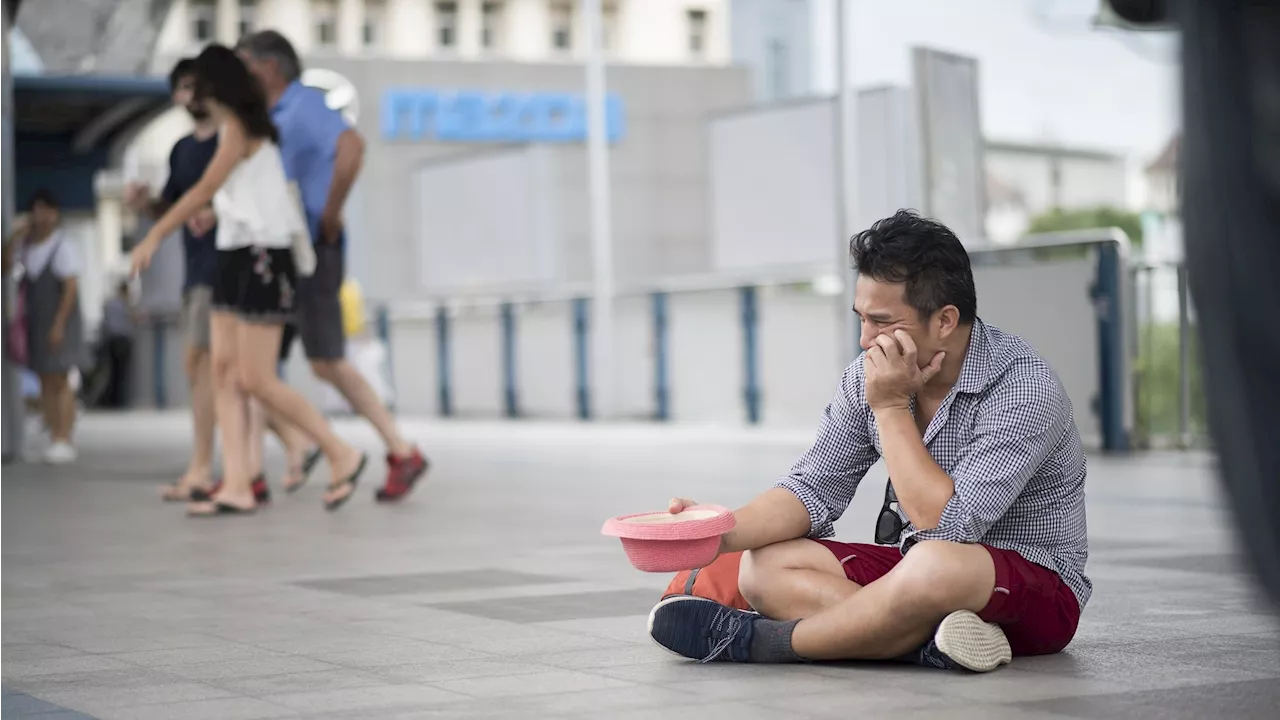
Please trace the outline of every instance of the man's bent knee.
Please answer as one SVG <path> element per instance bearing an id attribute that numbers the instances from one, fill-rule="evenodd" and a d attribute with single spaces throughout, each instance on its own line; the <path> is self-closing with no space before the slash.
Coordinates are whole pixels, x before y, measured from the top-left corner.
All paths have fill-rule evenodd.
<path id="1" fill-rule="evenodd" d="M 788 571 L 801 570 L 812 570 L 826 573 L 842 578 L 846 576 L 839 562 L 826 547 L 809 539 L 802 538 L 777 543 L 744 553 L 739 572 L 739 590 L 754 605 L 765 604 L 767 595 L 771 589 L 776 588 L 779 576 Z"/>
<path id="2" fill-rule="evenodd" d="M 943 614 L 965 609 L 977 612 L 985 607 L 994 589 L 995 569 L 989 552 L 981 544 L 967 544 L 944 541 L 922 541 L 911 547 L 902 560 L 884 579 L 889 581 L 903 600 L 935 614 Z"/>
<path id="3" fill-rule="evenodd" d="M 340 359 L 313 359 L 309 361 L 313 374 L 318 378 L 331 384 L 336 382 L 340 377 L 341 366 L 346 361 Z"/>

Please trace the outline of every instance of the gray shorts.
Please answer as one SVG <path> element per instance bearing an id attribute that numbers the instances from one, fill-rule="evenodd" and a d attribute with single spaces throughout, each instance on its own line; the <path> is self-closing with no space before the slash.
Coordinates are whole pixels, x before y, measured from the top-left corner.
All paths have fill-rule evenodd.
<path id="1" fill-rule="evenodd" d="M 183 294 L 181 321 L 182 332 L 187 345 L 200 350 L 208 350 L 210 346 L 210 317 L 212 301 L 212 287 L 197 284 L 189 289 Z"/>
<path id="2" fill-rule="evenodd" d="M 317 265 L 312 277 L 298 277 L 298 286 L 296 324 L 308 360 L 337 360 L 345 357 L 345 339 L 340 294 L 345 275 L 345 254 L 343 246 L 339 244 L 322 243 L 315 246 Z"/>

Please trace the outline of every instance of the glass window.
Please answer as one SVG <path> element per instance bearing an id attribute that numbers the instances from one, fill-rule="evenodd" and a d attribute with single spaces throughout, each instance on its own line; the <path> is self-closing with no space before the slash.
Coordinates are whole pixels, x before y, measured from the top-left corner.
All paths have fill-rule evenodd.
<path id="1" fill-rule="evenodd" d="M 239 5 L 239 24 L 238 31 L 240 37 L 244 37 L 252 33 L 257 29 L 258 5 L 257 0 L 240 0 Z"/>
<path id="2" fill-rule="evenodd" d="M 456 2 L 437 2 L 435 6 L 436 14 L 436 25 L 438 37 L 438 43 L 441 48 L 452 48 L 456 46 L 457 40 L 457 30 L 458 8 Z"/>
<path id="3" fill-rule="evenodd" d="M 564 2 L 555 2 L 550 5 L 551 42 L 553 49 L 560 51 L 569 51 L 572 47 L 572 35 L 573 9 L 571 4 Z"/>
<path id="4" fill-rule="evenodd" d="M 312 19 L 315 43 L 319 48 L 333 48 L 337 42 L 337 13 L 335 4 L 328 0 L 313 0 L 312 7 Z"/>
<path id="5" fill-rule="evenodd" d="M 502 2 L 484 2 L 482 6 L 481 29 L 480 43 L 482 48 L 489 50 L 500 48 L 503 41 L 502 34 L 504 14 L 504 7 Z"/>
<path id="6" fill-rule="evenodd" d="M 365 4 L 365 12 L 362 33 L 362 43 L 367 48 L 376 48 L 382 45 L 386 18 L 385 4 L 380 0 L 367 0 Z"/>
<path id="7" fill-rule="evenodd" d="M 705 55 L 706 49 L 707 11 L 700 9 L 691 9 L 687 11 L 688 31 L 688 42 L 689 52 L 696 57 L 701 57 Z"/>
<path id="8" fill-rule="evenodd" d="M 216 31 L 216 7 L 215 0 L 191 0 L 188 6 L 191 38 L 198 43 L 205 43 L 214 41 Z"/>

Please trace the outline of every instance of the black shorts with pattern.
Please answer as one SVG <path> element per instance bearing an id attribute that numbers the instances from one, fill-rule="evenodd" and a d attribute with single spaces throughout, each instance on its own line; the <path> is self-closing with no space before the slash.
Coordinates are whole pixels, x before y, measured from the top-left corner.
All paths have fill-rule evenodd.
<path id="1" fill-rule="evenodd" d="M 297 279 L 292 252 L 290 248 L 267 248 L 250 246 L 229 250 L 219 250 L 217 256 L 217 272 L 214 284 L 212 304 L 214 310 L 234 314 L 246 321 L 273 324 L 286 324 L 292 319 L 296 311 L 296 297 Z"/>

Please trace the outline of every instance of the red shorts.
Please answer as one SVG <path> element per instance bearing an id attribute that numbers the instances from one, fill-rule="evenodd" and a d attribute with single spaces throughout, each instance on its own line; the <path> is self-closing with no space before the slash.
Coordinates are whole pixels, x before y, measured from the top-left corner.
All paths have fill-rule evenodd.
<path id="1" fill-rule="evenodd" d="M 1015 552 L 983 545 L 991 555 L 995 570 L 995 587 L 989 602 L 978 615 L 985 621 L 999 625 L 1005 633 L 1014 655 L 1035 655 L 1056 653 L 1065 648 L 1075 635 L 1081 611 L 1074 593 L 1055 572 L 1027 560 Z M 842 565 L 848 578 L 859 585 L 865 586 L 884 576 L 904 558 L 897 547 L 846 543 L 824 540 L 816 540 L 833 552 Z"/>

